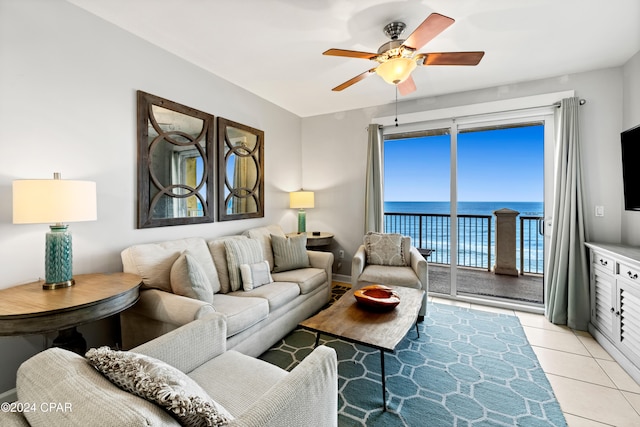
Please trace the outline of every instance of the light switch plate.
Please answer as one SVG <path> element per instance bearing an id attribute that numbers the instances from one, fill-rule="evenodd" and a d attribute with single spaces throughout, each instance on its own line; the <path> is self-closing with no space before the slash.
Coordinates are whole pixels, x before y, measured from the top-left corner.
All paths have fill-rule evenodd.
<path id="1" fill-rule="evenodd" d="M 604 206 L 595 206 L 595 216 L 598 217 L 604 217 Z"/>

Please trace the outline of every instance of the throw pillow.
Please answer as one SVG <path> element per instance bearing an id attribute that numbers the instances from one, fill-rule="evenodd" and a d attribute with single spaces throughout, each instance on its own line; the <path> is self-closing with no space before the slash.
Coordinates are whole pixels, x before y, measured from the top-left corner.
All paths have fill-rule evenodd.
<path id="1" fill-rule="evenodd" d="M 109 347 L 91 348 L 86 354 L 89 363 L 113 383 L 122 389 L 159 405 L 171 413 L 184 426 L 225 426 L 234 418 L 226 409 L 216 402 L 193 380 L 179 370 L 159 360 L 143 355 L 125 351 L 112 351 Z"/>
<path id="2" fill-rule="evenodd" d="M 186 249 L 174 263 L 170 272 L 170 280 L 171 288 L 174 294 L 180 295 L 210 303 L 213 303 L 213 289 L 209 280 L 202 267 L 191 253 Z"/>
<path id="3" fill-rule="evenodd" d="M 253 264 L 264 260 L 264 258 L 260 244 L 258 241 L 251 239 L 233 239 L 229 240 L 225 240 L 224 243 L 226 254 L 231 292 L 241 290 L 242 284 L 240 269 L 240 265 L 245 264 Z"/>
<path id="4" fill-rule="evenodd" d="M 274 265 L 273 272 L 279 272 L 302 268 L 310 267 L 309 259 L 306 248 L 307 237 L 306 234 L 300 234 L 290 237 L 271 234 L 271 242 L 274 255 Z"/>
<path id="5" fill-rule="evenodd" d="M 367 257 L 367 264 L 391 266 L 406 266 L 407 264 L 402 243 L 403 235 L 395 233 L 384 233 L 368 232 L 364 238 L 365 250 Z"/>
<path id="6" fill-rule="evenodd" d="M 244 264 L 240 265 L 240 269 L 243 289 L 249 291 L 260 286 L 273 282 L 268 261 L 264 261 L 251 264 Z"/>

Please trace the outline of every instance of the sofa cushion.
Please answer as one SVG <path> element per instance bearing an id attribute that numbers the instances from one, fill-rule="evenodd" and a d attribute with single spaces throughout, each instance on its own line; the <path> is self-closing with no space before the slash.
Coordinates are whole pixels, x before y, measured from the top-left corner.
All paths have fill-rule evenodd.
<path id="1" fill-rule="evenodd" d="M 409 250 L 406 247 L 406 241 L 401 234 L 393 233 L 384 233 L 368 232 L 364 238 L 364 242 L 367 259 L 367 264 L 383 265 L 390 266 L 407 266 L 410 258 Z"/>
<path id="2" fill-rule="evenodd" d="M 214 293 L 220 291 L 220 286 L 217 273 L 210 253 L 206 243 L 203 238 L 187 238 L 157 243 L 134 245 L 122 251 L 121 255 L 124 271 L 137 274 L 143 278 L 143 287 L 159 289 L 171 293 L 170 272 L 173 264 L 183 251 L 188 249 L 201 265 L 206 273 L 212 286 Z"/>
<path id="3" fill-rule="evenodd" d="M 358 278 L 358 282 L 363 282 L 373 284 L 396 285 L 421 289 L 422 286 L 420 281 L 411 267 L 402 267 L 404 266 L 389 268 L 388 266 L 374 265 L 367 265 Z"/>
<path id="4" fill-rule="evenodd" d="M 229 350 L 192 371 L 188 375 L 197 382 L 215 400 L 224 406 L 234 417 L 239 417 L 253 405 L 257 400 L 263 396 L 277 383 L 288 375 L 286 371 L 273 364 L 264 361 L 235 351 Z"/>
<path id="5" fill-rule="evenodd" d="M 173 293 L 195 299 L 211 303 L 213 302 L 213 290 L 210 282 L 205 272 L 198 262 L 189 250 L 185 250 L 174 263 L 171 269 L 170 276 L 171 286 Z"/>
<path id="6" fill-rule="evenodd" d="M 279 225 L 267 225 L 269 226 L 258 227 L 247 230 L 242 234 L 252 239 L 259 241 L 263 250 L 264 259 L 268 261 L 270 266 L 274 268 L 274 259 L 271 240 L 271 235 L 278 235 L 284 237 L 285 234 Z"/>
<path id="7" fill-rule="evenodd" d="M 213 400 L 195 381 L 179 370 L 157 359 L 144 355 L 126 351 L 116 351 L 106 347 L 92 348 L 86 354 L 89 363 L 120 388 L 162 406 L 178 419 L 182 425 L 191 426 L 224 426 L 233 418 L 224 408 Z"/>
<path id="8" fill-rule="evenodd" d="M 242 282 L 242 288 L 246 291 L 250 291 L 253 289 L 273 282 L 268 261 L 265 260 L 257 263 L 240 265 L 240 270 Z"/>
<path id="9" fill-rule="evenodd" d="M 60 348 L 50 348 L 33 356 L 20 366 L 16 379 L 16 388 L 21 402 L 62 402 L 69 405 L 72 416 L 69 411 L 40 411 L 24 412 L 25 416 L 31 425 L 43 425 L 56 427 L 85 426 L 103 426 L 108 427 L 146 425 L 179 425 L 173 417 L 159 406 L 132 394 L 122 390 L 113 384 L 91 366 L 84 357 Z"/>
<path id="10" fill-rule="evenodd" d="M 271 236 L 271 241 L 274 257 L 274 263 L 273 272 L 279 272 L 310 267 L 309 259 L 306 248 L 306 243 L 307 239 L 306 234 L 300 234 L 295 236 L 290 237 L 274 235 Z"/>
<path id="11" fill-rule="evenodd" d="M 327 275 L 325 269 L 315 268 L 304 268 L 302 269 L 293 270 L 277 273 L 273 273 L 273 279 L 277 282 L 290 282 L 295 283 L 299 286 L 301 295 L 310 293 L 327 281 Z"/>
<path id="12" fill-rule="evenodd" d="M 258 241 L 251 239 L 247 239 L 237 240 L 224 240 L 226 254 L 230 287 L 231 291 L 236 291 L 242 288 L 242 283 L 240 269 L 240 265 L 256 263 L 264 260 L 262 249 Z"/>
<path id="13" fill-rule="evenodd" d="M 280 307 L 285 305 L 296 298 L 301 293 L 298 284 L 286 282 L 274 282 L 249 291 L 238 291 L 227 294 L 239 297 L 257 297 L 266 299 L 268 301 L 270 313 L 272 312 Z"/>
<path id="14" fill-rule="evenodd" d="M 213 305 L 216 311 L 226 315 L 227 327 L 227 337 L 230 337 L 245 330 L 267 318 L 269 311 L 269 303 L 265 298 L 243 297 L 227 294 L 216 295 Z"/>
<path id="15" fill-rule="evenodd" d="M 218 276 L 220 285 L 220 293 L 227 293 L 231 291 L 226 254 L 224 243 L 227 240 L 249 239 L 248 237 L 239 235 L 235 235 L 231 236 L 227 236 L 218 238 L 207 242 Z"/>

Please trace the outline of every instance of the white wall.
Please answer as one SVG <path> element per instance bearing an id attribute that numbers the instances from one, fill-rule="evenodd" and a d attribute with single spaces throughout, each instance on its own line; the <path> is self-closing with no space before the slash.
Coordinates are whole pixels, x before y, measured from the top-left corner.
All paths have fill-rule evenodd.
<path id="1" fill-rule="evenodd" d="M 623 125 L 621 130 L 625 130 L 636 126 L 640 126 L 640 51 L 623 66 Z M 640 212 L 636 211 L 622 211 L 622 213 L 623 243 L 638 246 L 640 245 Z"/>
<path id="2" fill-rule="evenodd" d="M 590 239 L 605 242 L 621 242 L 622 181 L 620 162 L 620 135 L 623 115 L 623 68 L 613 68 L 481 90 L 401 102 L 398 107 L 399 114 L 439 109 L 575 89 L 576 95 L 587 100 L 586 105 L 582 106 L 580 131 L 583 145 L 583 163 L 585 174 L 587 213 L 587 226 Z M 346 252 L 339 274 L 350 275 L 350 260 L 361 241 L 364 230 L 363 218 L 367 136 L 366 127 L 374 117 L 395 115 L 395 106 L 390 99 L 390 104 L 372 108 L 307 118 L 303 118 L 303 182 L 308 189 L 318 191 L 317 209 L 307 215 L 311 227 L 334 232 L 337 245 Z M 605 206 L 605 217 L 596 219 L 593 214 L 595 205 Z M 406 185 L 429 185 L 427 170 L 423 179 Z M 629 77 L 637 83 L 638 77 Z M 322 204 L 327 203 L 328 209 Z"/>
<path id="3" fill-rule="evenodd" d="M 211 237 L 237 233 L 254 226 L 278 222 L 290 232 L 295 228 L 295 214 L 289 209 L 287 192 L 300 187 L 301 119 L 294 115 L 192 65 L 62 0 L 0 0 L 0 256 L 1 268 L 0 289 L 44 278 L 44 240 L 48 225 L 12 225 L 11 184 L 13 180 L 27 178 L 51 178 L 54 171 L 61 172 L 63 178 L 97 181 L 98 221 L 70 224 L 74 242 L 74 273 L 121 271 L 120 251 L 131 244 L 191 236 Z M 142 90 L 203 111 L 230 119 L 265 131 L 265 218 L 197 225 L 136 230 L 136 90 Z M 0 337 L 0 393 L 14 386 L 15 372 L 19 363 L 46 346 L 41 336 L 26 337 Z M 105 321 L 79 328 L 88 339 L 89 346 L 106 343 L 111 337 L 113 323 Z"/>

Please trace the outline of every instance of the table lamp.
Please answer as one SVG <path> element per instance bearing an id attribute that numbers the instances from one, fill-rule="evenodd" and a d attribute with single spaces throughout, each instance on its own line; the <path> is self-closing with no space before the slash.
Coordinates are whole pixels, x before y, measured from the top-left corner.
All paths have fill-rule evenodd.
<path id="1" fill-rule="evenodd" d="M 13 180 L 13 224 L 50 223 L 50 231 L 46 235 L 45 270 L 45 278 L 44 289 L 54 289 L 72 286 L 75 282 L 72 276 L 72 239 L 65 222 L 88 221 L 97 220 L 96 186 L 95 182 L 69 180 L 62 180 L 59 173 L 54 173 L 54 179 L 26 180 Z"/>
<path id="2" fill-rule="evenodd" d="M 295 209 L 295 208 L 299 209 L 298 214 L 298 233 L 306 232 L 306 214 L 304 209 L 309 208 L 314 208 L 314 192 L 310 191 L 305 191 L 302 190 L 298 191 L 289 193 L 290 197 L 290 208 Z"/>

